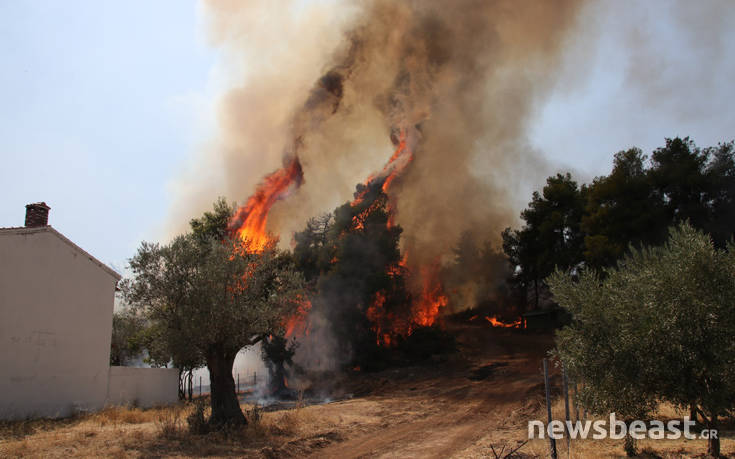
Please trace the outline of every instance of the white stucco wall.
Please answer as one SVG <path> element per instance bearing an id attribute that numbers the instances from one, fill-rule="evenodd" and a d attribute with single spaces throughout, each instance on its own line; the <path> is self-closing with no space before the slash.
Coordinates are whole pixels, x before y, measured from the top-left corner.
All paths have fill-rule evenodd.
<path id="1" fill-rule="evenodd" d="M 107 396 L 114 289 L 119 276 L 50 228 L 0 229 L 0 420 L 41 416 L 67 416 L 77 409 L 92 410 L 103 408 Z"/>
<path id="2" fill-rule="evenodd" d="M 154 406 L 174 403 L 178 401 L 178 385 L 179 373 L 178 369 L 158 368 L 142 368 L 111 366 L 109 372 L 108 392 L 107 405 L 131 405 L 146 408 Z"/>

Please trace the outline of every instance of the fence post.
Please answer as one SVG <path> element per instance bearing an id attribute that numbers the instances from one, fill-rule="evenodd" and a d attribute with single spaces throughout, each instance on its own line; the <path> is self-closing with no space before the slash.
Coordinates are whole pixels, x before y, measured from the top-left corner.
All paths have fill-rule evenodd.
<path id="1" fill-rule="evenodd" d="M 199 395 L 201 398 L 202 392 L 202 378 L 200 375 L 199 388 Z"/>
<path id="2" fill-rule="evenodd" d="M 237 392 L 239 395 L 240 391 L 240 383 L 239 372 L 237 375 Z"/>
<path id="3" fill-rule="evenodd" d="M 254 370 L 253 375 L 253 386 L 256 386 L 257 384 L 257 374 Z"/>
<path id="4" fill-rule="evenodd" d="M 565 405 L 565 415 L 566 421 L 565 426 L 566 436 L 567 454 L 568 458 L 572 457 L 571 456 L 571 438 L 569 434 L 570 414 L 569 396 L 568 389 L 568 379 L 565 366 L 562 361 L 562 372 L 563 386 Z"/>
<path id="5" fill-rule="evenodd" d="M 543 361 L 544 378 L 545 390 L 547 413 L 547 427 L 552 421 L 551 399 L 550 394 L 549 374 L 548 363 L 548 359 L 544 358 Z M 557 455 L 555 439 L 549 435 L 549 442 L 550 454 L 552 459 L 557 459 Z"/>

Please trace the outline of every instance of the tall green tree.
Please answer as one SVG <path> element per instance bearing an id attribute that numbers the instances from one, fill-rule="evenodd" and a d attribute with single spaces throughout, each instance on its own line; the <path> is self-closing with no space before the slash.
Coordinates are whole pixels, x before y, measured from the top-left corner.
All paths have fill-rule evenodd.
<path id="1" fill-rule="evenodd" d="M 615 154 L 611 175 L 596 178 L 589 187 L 586 205 L 586 212 L 582 219 L 582 229 L 585 235 L 585 245 L 584 258 L 587 264 L 596 268 L 613 265 L 624 253 L 630 244 L 637 246 L 641 244 L 659 244 L 663 242 L 670 219 L 666 216 L 663 202 L 651 181 L 645 163 L 647 158 L 640 149 L 634 148 Z"/>
<path id="2" fill-rule="evenodd" d="M 588 408 L 599 414 L 613 411 L 638 419 L 649 413 L 659 400 L 668 401 L 685 408 L 695 407 L 709 429 L 717 429 L 719 418 L 735 407 L 735 256 L 735 246 L 731 242 L 724 251 L 716 249 L 707 235 L 685 223 L 672 230 L 669 241 L 663 246 L 631 250 L 618 264 L 618 268 L 605 268 L 601 274 L 593 270 L 583 270 L 578 279 L 558 270 L 548 281 L 556 301 L 571 312 L 574 322 L 557 334 L 557 348 L 560 356 L 573 374 L 584 380 L 583 401 Z M 708 452 L 718 458 L 720 450 L 718 438 L 710 438 Z"/>
<path id="3" fill-rule="evenodd" d="M 212 211 L 205 211 L 200 217 L 191 219 L 190 222 L 192 233 L 196 239 L 205 244 L 212 240 L 225 240 L 230 236 L 229 225 L 236 208 L 235 204 L 228 204 L 224 197 L 220 197 L 214 202 Z"/>
<path id="4" fill-rule="evenodd" d="M 237 399 L 232 371 L 234 360 L 240 350 L 257 342 L 268 334 L 282 334 L 285 318 L 295 313 L 302 299 L 304 278 L 295 268 L 290 256 L 271 247 L 259 253 L 249 253 L 244 243 L 237 238 L 202 237 L 201 234 L 189 233 L 175 238 L 171 243 L 166 245 L 143 243 L 134 257 L 130 260 L 131 278 L 124 281 L 122 289 L 125 300 L 140 310 L 159 332 L 166 335 L 165 342 L 185 343 L 202 356 L 210 373 L 212 414 L 210 421 L 214 424 L 232 423 L 241 424 L 246 422 Z"/>
<path id="5" fill-rule="evenodd" d="M 570 269 L 579 264 L 583 259 L 584 237 L 580 227 L 585 204 L 587 188 L 578 186 L 568 173 L 549 177 L 541 193 L 534 192 L 531 201 L 526 209 L 520 214 L 525 223 L 520 230 L 506 229 L 503 233 L 503 248 L 513 267 L 513 282 L 525 290 L 532 288 L 535 309 L 539 307 L 540 292 L 544 286 L 543 281 L 555 268 Z"/>
<path id="6" fill-rule="evenodd" d="M 707 204 L 709 208 L 709 215 L 708 222 L 704 229 L 711 234 L 716 245 L 722 248 L 731 239 L 735 230 L 735 145 L 732 141 L 707 149 L 707 154 L 710 159 L 705 171 L 707 186 Z"/>
<path id="7" fill-rule="evenodd" d="M 688 221 L 697 228 L 705 228 L 709 216 L 707 203 L 708 179 L 705 172 L 708 161 L 708 150 L 703 150 L 697 147 L 688 137 L 682 138 L 677 137 L 672 139 L 666 139 L 665 146 L 658 148 L 652 153 L 651 160 L 652 165 L 649 173 L 651 182 L 664 206 L 670 224 L 674 224 Z"/>

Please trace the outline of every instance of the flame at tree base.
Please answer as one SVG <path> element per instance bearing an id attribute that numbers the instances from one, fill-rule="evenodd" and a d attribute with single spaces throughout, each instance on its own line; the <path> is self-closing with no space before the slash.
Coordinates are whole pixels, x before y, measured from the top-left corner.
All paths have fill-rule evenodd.
<path id="1" fill-rule="evenodd" d="M 448 298 L 444 295 L 442 286 L 438 277 L 439 265 L 436 263 L 430 266 L 420 269 L 423 286 L 420 295 L 410 302 L 410 306 L 397 311 L 391 311 L 386 308 L 386 294 L 383 290 L 377 292 L 372 303 L 368 308 L 366 315 L 373 325 L 373 330 L 376 334 L 376 343 L 383 347 L 390 347 L 396 344 L 401 337 L 405 338 L 411 335 L 417 328 L 436 326 L 441 313 L 448 303 Z M 405 265 L 407 257 L 405 255 L 398 266 L 389 267 L 388 273 L 393 276 L 410 274 Z"/>
<path id="2" fill-rule="evenodd" d="M 505 328 L 522 328 L 522 319 L 520 318 L 513 322 L 503 322 L 496 318 L 498 317 L 490 317 L 488 316 L 484 318 L 490 323 L 492 327 Z"/>
<path id="3" fill-rule="evenodd" d="M 432 326 L 436 321 L 442 308 L 448 305 L 448 299 L 443 293 L 443 289 L 438 277 L 438 263 L 428 267 L 424 267 L 421 271 L 423 282 L 422 294 L 418 301 L 412 306 L 412 321 L 420 326 Z"/>

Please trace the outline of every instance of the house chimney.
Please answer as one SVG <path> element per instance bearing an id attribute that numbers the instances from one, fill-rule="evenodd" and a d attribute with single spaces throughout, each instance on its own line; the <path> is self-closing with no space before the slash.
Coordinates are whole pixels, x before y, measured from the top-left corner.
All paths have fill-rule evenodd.
<path id="1" fill-rule="evenodd" d="M 39 202 L 26 205 L 25 227 L 40 227 L 48 225 L 48 215 L 50 208 L 45 202 Z"/>

